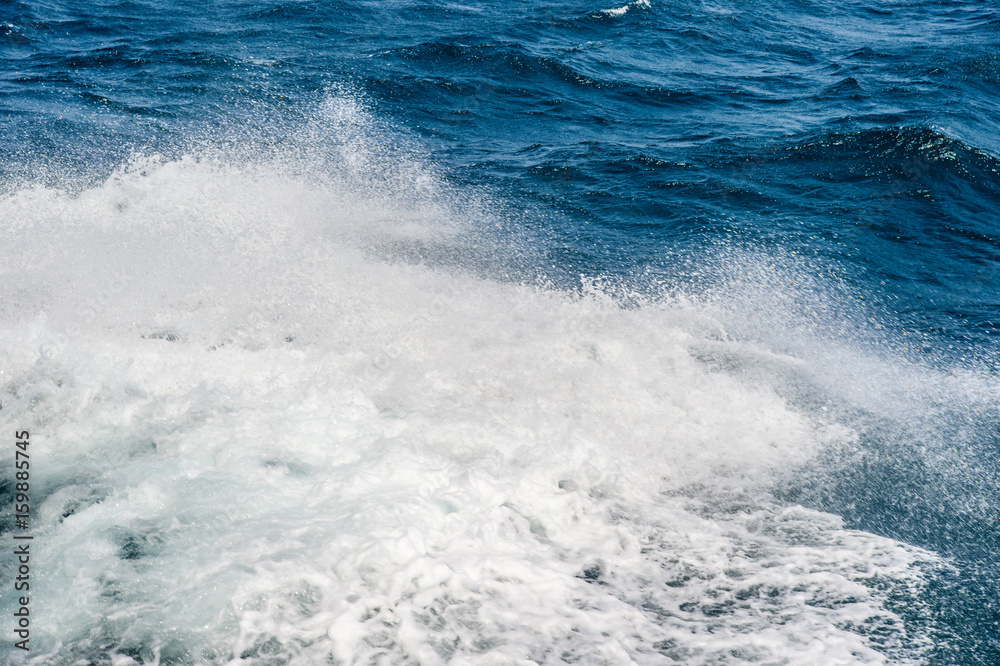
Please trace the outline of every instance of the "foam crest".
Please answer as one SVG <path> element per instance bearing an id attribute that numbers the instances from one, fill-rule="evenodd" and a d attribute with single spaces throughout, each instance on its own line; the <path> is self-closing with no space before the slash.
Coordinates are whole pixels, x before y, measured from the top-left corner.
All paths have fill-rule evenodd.
<path id="1" fill-rule="evenodd" d="M 852 434 L 794 409 L 774 388 L 717 370 L 698 356 L 705 313 L 664 297 L 628 309 L 596 286 L 577 293 L 474 276 L 459 262 L 411 262 L 398 246 L 432 242 L 456 252 L 494 242 L 474 226 L 478 217 L 433 184 L 433 173 L 359 156 L 354 163 L 300 157 L 293 149 L 241 165 L 217 158 L 138 158 L 99 185 L 74 194 L 40 187 L 12 192 L 0 204 L 5 239 L 2 324 L 3 422 L 32 430 L 33 462 L 45 489 L 38 520 L 41 663 L 114 656 L 116 663 L 461 663 L 658 663 L 665 657 L 697 663 L 733 663 L 750 658 L 824 663 L 883 663 L 890 653 L 902 663 L 921 652 L 885 598 L 916 593 L 930 555 L 872 535 L 847 531 L 834 516 L 775 503 L 768 489 L 785 473 Z M 329 162 L 348 170 L 327 182 L 312 167 Z"/>
<path id="2" fill-rule="evenodd" d="M 600 10 L 599 12 L 609 16 L 622 16 L 632 9 L 650 9 L 650 4 L 649 0 L 637 0 L 618 7 L 614 8 Z"/>

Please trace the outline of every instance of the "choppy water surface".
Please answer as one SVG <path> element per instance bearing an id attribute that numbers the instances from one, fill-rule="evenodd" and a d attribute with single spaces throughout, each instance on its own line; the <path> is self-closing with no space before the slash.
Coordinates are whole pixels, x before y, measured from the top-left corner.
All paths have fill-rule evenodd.
<path id="1" fill-rule="evenodd" d="M 1000 384 L 997 379 L 1000 276 L 1000 15 L 990 4 L 967 2 L 736 2 L 512 3 L 502 8 L 442 2 L 4 2 L 0 8 L 0 416 L 11 453 L 16 429 L 32 432 L 32 650 L 12 648 L 13 596 L 4 594 L 4 663 L 103 664 L 994 664 L 999 661 Z M 13 453 L 3 460 L 3 538 L 13 544 Z M 14 572 L 13 548 L 3 547 L 3 572 Z"/>

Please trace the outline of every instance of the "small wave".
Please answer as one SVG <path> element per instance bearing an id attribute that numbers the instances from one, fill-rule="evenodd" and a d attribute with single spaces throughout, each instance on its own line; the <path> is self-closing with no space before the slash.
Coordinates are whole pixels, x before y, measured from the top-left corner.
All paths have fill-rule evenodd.
<path id="1" fill-rule="evenodd" d="M 634 1 L 622 6 L 614 8 L 600 10 L 600 13 L 609 16 L 620 16 L 624 15 L 629 11 L 633 9 L 650 9 L 651 6 L 649 0 L 634 0 Z"/>

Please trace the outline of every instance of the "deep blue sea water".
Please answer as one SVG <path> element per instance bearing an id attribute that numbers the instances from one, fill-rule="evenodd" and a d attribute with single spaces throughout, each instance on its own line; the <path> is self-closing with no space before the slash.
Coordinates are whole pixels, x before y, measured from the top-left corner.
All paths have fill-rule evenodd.
<path id="1" fill-rule="evenodd" d="M 993 2 L 856 0 L 510 2 L 500 7 L 439 1 L 0 1 L 0 408 L 4 509 L 2 659 L 11 664 L 714 664 L 1000 664 L 1000 10 Z M 14 648 L 13 534 L 33 533 L 30 651 Z M 31 528 L 14 525 L 14 431 L 32 433 Z"/>

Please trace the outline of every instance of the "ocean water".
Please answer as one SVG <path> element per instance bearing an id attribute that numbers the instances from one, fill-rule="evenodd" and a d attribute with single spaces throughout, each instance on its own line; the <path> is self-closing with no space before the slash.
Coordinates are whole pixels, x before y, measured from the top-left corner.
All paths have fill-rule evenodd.
<path id="1" fill-rule="evenodd" d="M 908 0 L 516 1 L 500 7 L 440 0 L 219 0 L 0 0 L 0 438 L 2 663 L 42 665 L 679 664 L 1000 664 L 1000 10 L 993 2 Z M 30 650 L 15 648 L 15 539 L 31 532 Z M 15 524 L 15 432 L 30 431 L 30 522 Z"/>

